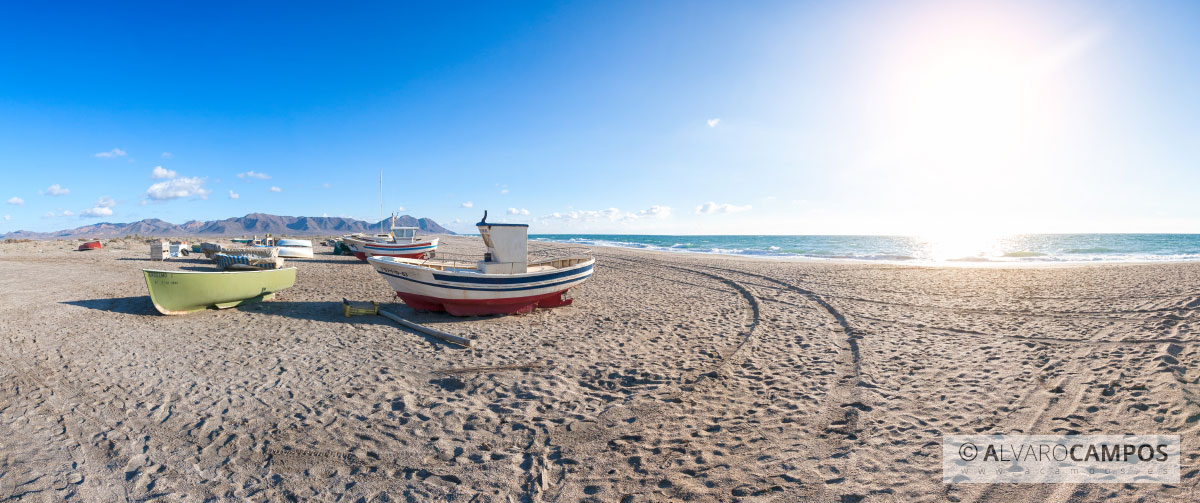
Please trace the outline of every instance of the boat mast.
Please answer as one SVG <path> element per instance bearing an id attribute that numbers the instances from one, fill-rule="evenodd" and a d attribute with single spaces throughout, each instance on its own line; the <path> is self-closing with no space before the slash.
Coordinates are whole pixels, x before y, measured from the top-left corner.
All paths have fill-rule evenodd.
<path id="1" fill-rule="evenodd" d="M 380 210 L 379 214 L 380 218 L 380 234 L 383 234 L 382 229 L 383 231 L 383 221 L 382 217 L 383 205 L 383 196 L 382 173 L 382 168 L 380 168 L 379 182 L 380 184 Z"/>

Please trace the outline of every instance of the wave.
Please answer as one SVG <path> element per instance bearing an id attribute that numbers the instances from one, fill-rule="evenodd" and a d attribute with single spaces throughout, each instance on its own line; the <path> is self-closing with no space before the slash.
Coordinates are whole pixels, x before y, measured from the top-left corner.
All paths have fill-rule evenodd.
<path id="1" fill-rule="evenodd" d="M 1020 258 L 1043 257 L 1048 255 L 1045 253 L 1029 251 L 1016 251 L 1014 252 L 1008 252 L 1003 254 L 1003 257 L 1012 258 Z"/>
<path id="2" fill-rule="evenodd" d="M 926 240 L 899 236 L 719 236 L 611 235 L 542 235 L 529 237 L 532 241 L 565 243 L 589 246 L 601 246 L 683 253 L 692 253 L 822 261 L 827 260 L 904 263 L 999 263 L 1003 264 L 1196 261 L 1200 260 L 1200 235 L 1171 236 L 1161 235 L 1034 235 L 1012 238 L 1003 245 L 1011 251 L 1004 252 L 988 245 L 976 254 L 956 257 L 936 257 Z M 1098 241 L 1109 246 L 1092 245 Z"/>
<path id="3" fill-rule="evenodd" d="M 1104 247 L 1093 247 L 1089 248 L 1075 248 L 1066 250 L 1064 253 L 1071 254 L 1101 254 L 1118 253 L 1118 251 L 1116 250 Z"/>

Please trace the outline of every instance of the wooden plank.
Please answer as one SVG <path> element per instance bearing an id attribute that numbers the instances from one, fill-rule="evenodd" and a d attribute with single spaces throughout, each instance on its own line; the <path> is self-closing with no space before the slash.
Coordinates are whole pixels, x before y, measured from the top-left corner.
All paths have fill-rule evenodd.
<path id="1" fill-rule="evenodd" d="M 395 314 L 379 308 L 378 314 L 386 317 L 396 322 L 405 327 L 440 339 L 450 343 L 465 347 L 471 347 L 471 340 L 434 329 L 406 320 Z"/>

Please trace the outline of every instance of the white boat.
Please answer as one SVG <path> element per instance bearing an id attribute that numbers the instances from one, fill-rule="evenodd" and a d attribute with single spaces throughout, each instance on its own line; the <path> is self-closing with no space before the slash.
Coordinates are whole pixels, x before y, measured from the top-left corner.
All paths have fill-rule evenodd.
<path id="1" fill-rule="evenodd" d="M 469 261 L 439 258 L 424 259 L 378 256 L 367 259 L 407 305 L 417 310 L 444 311 L 456 316 L 528 313 L 537 307 L 548 308 L 568 305 L 574 300 L 566 296 L 568 290 L 582 283 L 592 276 L 595 259 L 585 252 L 575 249 L 565 250 L 530 261 L 527 251 L 528 224 L 486 223 L 486 212 L 483 220 L 477 224 L 487 250 L 482 261 Z"/>
<path id="2" fill-rule="evenodd" d="M 390 257 L 413 258 L 419 259 L 431 257 L 437 248 L 439 238 L 418 238 L 416 234 L 420 229 L 416 227 L 395 227 L 395 213 L 392 217 L 392 225 L 389 233 L 370 236 L 359 234 L 346 235 L 342 237 L 343 244 L 348 247 L 354 256 L 365 262 L 370 257 Z"/>
<path id="3" fill-rule="evenodd" d="M 279 256 L 291 258 L 313 258 L 313 253 L 312 243 L 310 240 L 290 239 L 278 239 L 273 242 L 279 249 Z"/>

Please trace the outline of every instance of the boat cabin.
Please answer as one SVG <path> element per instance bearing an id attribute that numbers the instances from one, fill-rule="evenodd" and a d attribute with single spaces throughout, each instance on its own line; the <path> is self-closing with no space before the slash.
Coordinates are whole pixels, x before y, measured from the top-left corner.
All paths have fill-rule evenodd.
<path id="1" fill-rule="evenodd" d="M 419 228 L 417 227 L 392 227 L 391 231 L 391 235 L 395 242 L 398 243 L 404 242 L 411 243 L 416 241 L 416 235 Z"/>
<path id="2" fill-rule="evenodd" d="M 487 249 L 483 260 L 479 264 L 479 268 L 483 273 L 510 274 L 527 273 L 527 246 L 528 224 L 486 223 L 486 213 L 483 221 L 479 222 L 477 226 Z"/>

